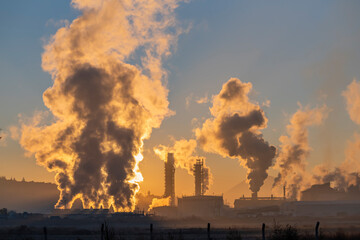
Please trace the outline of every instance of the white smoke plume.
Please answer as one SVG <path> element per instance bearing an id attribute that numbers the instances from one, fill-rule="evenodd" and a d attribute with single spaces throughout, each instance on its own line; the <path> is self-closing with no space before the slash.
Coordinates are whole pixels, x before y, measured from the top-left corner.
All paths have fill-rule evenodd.
<path id="1" fill-rule="evenodd" d="M 169 147 L 168 146 L 160 145 L 154 148 L 154 152 L 164 161 L 166 161 L 166 157 L 168 152 L 174 153 L 175 167 L 180 168 L 187 170 L 189 174 L 194 175 L 194 165 L 197 159 L 204 159 L 203 172 L 203 184 L 202 182 L 203 193 L 205 193 L 209 188 L 212 182 L 212 175 L 209 168 L 206 164 L 205 157 L 198 156 L 195 154 L 197 146 L 197 143 L 195 139 L 185 140 L 187 139 L 181 139 L 174 142 L 173 146 Z"/>
<path id="2" fill-rule="evenodd" d="M 349 172 L 360 172 L 360 137 L 359 133 L 354 132 L 353 140 L 349 140 L 347 143 L 347 147 L 345 150 L 345 161 L 341 164 L 340 168 L 344 171 Z M 347 110 L 350 117 L 353 122 L 360 125 L 360 83 L 354 79 L 347 87 L 347 88 L 342 94 L 346 100 Z"/>
<path id="3" fill-rule="evenodd" d="M 279 175 L 275 178 L 273 187 L 286 185 L 287 191 L 287 197 L 293 199 L 297 198 L 300 190 L 306 187 L 309 182 L 307 182 L 309 177 L 306 173 L 306 169 L 307 162 L 306 162 L 311 150 L 308 140 L 309 131 L 308 129 L 310 126 L 319 125 L 326 119 L 330 111 L 327 106 L 317 107 L 315 108 L 303 107 L 299 104 L 299 109 L 292 116 L 288 125 L 286 126 L 287 134 L 280 137 L 279 140 L 281 143 L 281 149 L 277 158 L 277 164 L 274 168 L 279 170 Z"/>
<path id="4" fill-rule="evenodd" d="M 149 137 L 153 128 L 159 127 L 164 117 L 173 114 L 168 108 L 168 91 L 163 83 L 166 79 L 166 74 L 161 65 L 162 59 L 170 54 L 171 48 L 180 32 L 176 24 L 173 12 L 177 5 L 176 0 L 73 0 L 72 5 L 83 13 L 69 25 L 59 29 L 46 46 L 42 59 L 42 68 L 53 76 L 53 85 L 44 92 L 43 101 L 54 117 L 53 123 L 46 125 L 35 119 L 31 124 L 23 124 L 20 143 L 29 152 L 35 154 L 37 163 L 56 173 L 56 181 L 61 194 L 56 208 L 69 208 L 77 198 L 81 199 L 85 208 L 113 207 L 116 211 L 130 211 L 134 209 L 136 194 L 139 190 L 139 183 L 143 179 L 138 165 L 142 158 L 143 140 Z M 125 63 L 142 53 L 141 64 L 135 66 Z"/>
<path id="5" fill-rule="evenodd" d="M 171 197 L 169 196 L 170 197 L 158 198 L 153 198 L 151 203 L 147 211 L 148 212 L 150 212 L 153 208 L 157 207 L 166 206 L 170 206 L 171 204 Z"/>
<path id="6" fill-rule="evenodd" d="M 8 131 L 3 131 L 1 128 L 0 131 L 0 147 L 3 147 L 7 146 L 7 139 L 9 135 Z"/>
<path id="7" fill-rule="evenodd" d="M 263 111 L 257 103 L 250 102 L 248 95 L 252 87 L 252 83 L 244 83 L 236 78 L 231 78 L 223 85 L 219 94 L 213 97 L 213 105 L 210 110 L 213 117 L 205 121 L 201 128 L 196 128 L 196 134 L 199 144 L 205 151 L 219 154 L 225 157 L 239 158 L 243 166 L 248 169 L 247 179 L 252 192 L 258 192 L 263 184 L 268 175 L 267 170 L 272 164 L 276 151 L 275 147 L 270 145 L 263 137 L 260 130 L 266 128 L 267 124 L 267 119 Z"/>
<path id="8" fill-rule="evenodd" d="M 331 171 L 328 166 L 322 165 L 317 166 L 314 170 L 314 182 L 319 183 L 332 182 L 335 188 L 341 190 L 346 190 L 349 186 L 354 185 L 359 186 L 360 160 L 360 137 L 359 133 L 355 132 L 352 140 L 347 140 L 347 146 L 345 150 L 345 160 Z M 342 94 L 346 101 L 346 107 L 351 120 L 356 124 L 360 125 L 360 83 L 354 79 L 347 87 L 347 88 Z"/>
<path id="9" fill-rule="evenodd" d="M 360 180 L 360 175 L 358 172 L 350 171 L 343 169 L 342 166 L 334 168 L 335 169 L 331 170 L 326 166 L 321 164 L 321 165 L 316 166 L 313 171 L 313 176 L 312 183 L 315 184 L 321 184 L 330 182 L 333 186 L 336 189 L 342 191 L 347 191 L 350 186 L 359 186 Z"/>
<path id="10" fill-rule="evenodd" d="M 360 83 L 354 79 L 347 87 L 347 88 L 342 94 L 344 97 L 346 101 L 347 110 L 350 117 L 353 122 L 360 125 Z"/>

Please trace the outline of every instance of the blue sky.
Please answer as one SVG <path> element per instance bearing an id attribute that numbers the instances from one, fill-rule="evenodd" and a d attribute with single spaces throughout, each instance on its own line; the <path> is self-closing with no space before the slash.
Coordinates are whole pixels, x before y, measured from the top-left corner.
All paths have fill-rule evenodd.
<path id="1" fill-rule="evenodd" d="M 317 106 L 325 103 L 333 110 L 323 126 L 310 128 L 310 144 L 313 150 L 309 160 L 309 168 L 324 161 L 331 161 L 335 164 L 343 160 L 346 142 L 358 128 L 349 118 L 345 108 L 345 102 L 341 93 L 354 78 L 360 79 L 360 28 L 360 1 L 237 1 L 194 0 L 187 3 L 182 3 L 176 12 L 178 20 L 184 26 L 192 25 L 189 32 L 180 36 L 176 49 L 170 58 L 165 60 L 164 65 L 169 74 L 168 81 L 170 107 L 177 114 L 165 120 L 160 129 L 154 129 L 151 139 L 145 142 L 145 159 L 141 166 L 145 179 L 142 189 L 149 190 L 158 189 L 156 185 L 162 184 L 163 178 L 162 174 L 154 173 L 154 169 L 163 169 L 162 162 L 149 151 L 158 144 L 169 144 L 170 136 L 177 139 L 194 137 L 192 119 L 197 118 L 200 122 L 210 116 L 208 104 L 197 104 L 194 100 L 206 95 L 210 97 L 220 91 L 222 85 L 231 77 L 237 77 L 246 82 L 252 82 L 255 90 L 251 95 L 252 99 L 261 103 L 269 99 L 272 104 L 264 109 L 269 120 L 268 128 L 263 131 L 266 140 L 278 147 L 278 137 L 285 133 L 285 127 L 291 114 L 297 110 L 299 102 L 304 105 Z M 44 43 L 61 25 L 61 20 L 72 20 L 80 13 L 70 7 L 70 1 L 22 0 L 5 0 L 1 2 L 0 17 L 0 128 L 6 129 L 18 123 L 18 115 L 31 116 L 35 110 L 45 110 L 42 100 L 42 92 L 51 85 L 51 76 L 41 70 L 41 57 Z M 0 147 L 0 175 L 35 180 L 53 181 L 53 175 L 35 164 L 34 158 L 27 158 L 18 143 L 8 138 L 7 145 Z M 221 193 L 245 178 L 245 172 L 235 160 L 222 158 L 213 154 L 206 154 L 214 176 L 214 182 L 210 192 Z M 193 178 L 184 171 L 179 170 L 177 192 L 187 194 L 192 192 Z M 192 96 L 191 105 L 187 107 L 185 98 Z M 153 190 L 160 195 L 163 190 Z"/>

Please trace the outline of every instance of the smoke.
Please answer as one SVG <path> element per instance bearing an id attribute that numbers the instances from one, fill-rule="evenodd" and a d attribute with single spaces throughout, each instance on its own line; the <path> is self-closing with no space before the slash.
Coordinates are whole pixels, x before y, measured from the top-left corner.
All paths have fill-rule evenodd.
<path id="1" fill-rule="evenodd" d="M 115 211 L 129 211 L 134 209 L 135 199 L 142 177 L 139 168 L 139 163 L 142 159 L 143 140 L 149 138 L 152 128 L 158 128 L 165 117 L 173 114 L 168 108 L 168 90 L 163 84 L 166 74 L 161 65 L 162 59 L 170 54 L 171 46 L 176 42 L 176 36 L 180 34 L 172 13 L 177 6 L 176 0 L 129 0 L 125 1 L 115 0 L 72 0 L 72 6 L 82 11 L 82 15 L 76 19 L 69 25 L 59 29 L 46 46 L 42 59 L 42 68 L 53 76 L 53 85 L 44 92 L 43 101 L 54 117 L 50 125 L 43 125 L 41 118 L 35 117 L 31 123 L 22 125 L 20 143 L 29 152 L 35 154 L 38 164 L 45 166 L 50 171 L 56 172 L 56 182 L 61 193 L 56 208 L 69 208 L 77 198 L 81 199 L 85 208 L 114 207 Z M 132 61 L 142 52 L 141 64 L 136 67 L 124 62 Z"/>
<path id="2" fill-rule="evenodd" d="M 287 135 L 283 135 L 278 139 L 281 143 L 281 150 L 277 158 L 277 164 L 274 168 L 279 170 L 279 174 L 274 181 L 273 187 L 278 186 L 286 185 L 288 197 L 295 199 L 297 198 L 300 188 L 306 187 L 303 181 L 308 177 L 306 173 L 306 160 L 310 153 L 311 149 L 309 145 L 308 138 L 309 133 L 308 129 L 310 126 L 319 125 L 326 119 L 330 111 L 327 106 L 317 107 L 315 108 L 303 107 L 299 104 L 299 109 L 291 116 L 290 122 L 286 127 Z"/>
<path id="3" fill-rule="evenodd" d="M 240 159 L 248 170 L 247 178 L 252 192 L 258 192 L 263 184 L 268 175 L 267 170 L 272 164 L 273 158 L 275 157 L 276 149 L 264 140 L 260 130 L 266 128 L 267 124 L 267 119 L 263 111 L 257 103 L 250 102 L 248 95 L 252 87 L 252 83 L 244 83 L 236 78 L 231 78 L 223 85 L 219 94 L 213 97 L 213 105 L 210 110 L 213 117 L 205 121 L 201 128 L 195 130 L 198 141 L 200 145 L 205 151 L 219 154 L 225 157 L 236 157 Z"/>
<path id="4" fill-rule="evenodd" d="M 360 83 L 354 79 L 347 87 L 347 88 L 342 94 L 346 101 L 347 110 L 350 117 L 353 122 L 360 125 Z M 355 132 L 353 136 L 353 140 L 347 142 L 347 147 L 345 150 L 345 161 L 341 164 L 340 168 L 348 172 L 357 171 L 355 172 L 360 172 L 360 160 L 359 156 L 360 152 L 360 135 Z"/>
<path id="5" fill-rule="evenodd" d="M 166 157 L 168 152 L 174 153 L 175 167 L 185 169 L 187 170 L 189 174 L 194 175 L 194 165 L 197 159 L 206 159 L 200 156 L 196 156 L 195 154 L 197 143 L 195 139 L 185 140 L 187 139 L 181 139 L 174 142 L 173 146 L 169 147 L 162 145 L 160 145 L 154 148 L 154 152 L 163 160 L 166 161 Z M 203 181 L 202 185 L 204 194 L 207 191 L 212 182 L 212 176 L 210 170 L 210 168 L 206 165 L 204 160 L 203 171 Z"/>
<path id="6" fill-rule="evenodd" d="M 204 104 L 208 102 L 209 101 L 207 92 L 204 97 L 198 98 L 196 101 L 196 103 L 200 104 Z"/>
<path id="7" fill-rule="evenodd" d="M 153 197 L 152 202 L 147 211 L 148 212 L 150 212 L 153 208 L 157 207 L 166 206 L 170 206 L 171 201 L 171 197 L 169 196 L 170 197 L 162 198 L 154 198 Z"/>
<path id="8" fill-rule="evenodd" d="M 314 168 L 313 182 L 318 183 L 326 183 L 331 182 L 334 188 L 341 191 L 347 191 L 349 187 L 353 185 L 356 186 L 360 186 L 360 173 L 356 172 L 345 170 L 341 167 L 337 167 L 332 170 L 329 170 L 329 168 L 323 165 L 319 165 Z"/>
<path id="9" fill-rule="evenodd" d="M 9 135 L 10 134 L 6 131 L 2 131 L 4 130 L 0 129 L 0 147 L 4 147 L 7 146 L 7 139 Z"/>
<path id="10" fill-rule="evenodd" d="M 313 178 L 315 182 L 320 183 L 328 182 L 332 182 L 335 188 L 342 190 L 346 190 L 349 186 L 354 185 L 359 186 L 360 159 L 360 135 L 355 132 L 352 140 L 347 140 L 347 146 L 345 150 L 345 160 L 331 171 L 329 168 L 323 164 L 318 166 L 314 170 L 314 174 Z M 351 120 L 355 123 L 359 125 L 360 123 L 360 83 L 354 79 L 347 87 L 347 88 L 342 94 L 346 101 L 346 107 Z"/>

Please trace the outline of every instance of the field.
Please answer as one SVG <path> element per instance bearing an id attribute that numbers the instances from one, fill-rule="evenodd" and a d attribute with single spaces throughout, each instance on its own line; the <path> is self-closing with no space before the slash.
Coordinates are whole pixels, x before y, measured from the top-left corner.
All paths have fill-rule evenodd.
<path id="1" fill-rule="evenodd" d="M 231 219 L 227 218 L 207 219 L 194 218 L 180 219 L 166 219 L 158 217 L 136 216 L 137 217 L 127 216 L 88 216 L 76 219 L 69 217 L 60 218 L 16 219 L 0 219 L 0 239 L 33 240 L 55 240 L 59 239 L 76 240 L 119 240 L 123 239 L 132 240 L 143 240 L 148 239 L 152 240 L 173 239 L 219 239 L 244 239 L 262 239 L 262 224 L 265 223 L 265 239 L 273 240 L 290 239 L 316 239 L 315 228 L 316 222 L 320 220 L 320 225 L 318 239 L 360 239 L 360 218 L 356 217 L 310 218 L 281 217 L 241 218 Z"/>

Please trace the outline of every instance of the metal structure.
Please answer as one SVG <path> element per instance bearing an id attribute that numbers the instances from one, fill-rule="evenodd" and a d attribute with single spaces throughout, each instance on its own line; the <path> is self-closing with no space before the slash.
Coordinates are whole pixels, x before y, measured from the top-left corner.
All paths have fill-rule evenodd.
<path id="1" fill-rule="evenodd" d="M 195 185 L 195 196 L 199 196 L 203 195 L 203 160 L 201 159 L 197 159 L 196 164 L 195 162 L 194 167 Z"/>
<path id="2" fill-rule="evenodd" d="M 171 197 L 171 205 L 173 206 L 175 202 L 175 182 L 174 178 L 175 174 L 175 168 L 174 164 L 175 164 L 174 154 L 172 153 L 168 153 L 167 156 L 167 158 L 165 162 L 165 190 L 164 197 Z"/>

